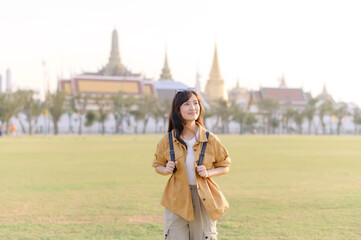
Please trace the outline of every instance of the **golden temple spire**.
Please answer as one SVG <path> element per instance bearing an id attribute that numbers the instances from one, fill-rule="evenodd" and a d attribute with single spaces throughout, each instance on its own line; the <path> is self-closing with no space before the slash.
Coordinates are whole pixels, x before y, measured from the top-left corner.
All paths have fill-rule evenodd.
<path id="1" fill-rule="evenodd" d="M 218 61 L 217 46 L 215 43 L 215 48 L 213 61 L 212 66 L 210 73 L 210 77 L 208 81 L 207 82 L 205 91 L 207 98 L 210 102 L 214 102 L 217 100 L 222 99 L 228 101 L 228 95 L 226 87 L 224 86 L 224 82 L 221 75 Z"/>
<path id="2" fill-rule="evenodd" d="M 278 80 L 280 81 L 280 85 L 279 88 L 287 88 L 287 86 L 285 80 L 284 74 L 282 71 L 282 75 Z"/>
<path id="3" fill-rule="evenodd" d="M 223 81 L 221 75 L 218 60 L 217 48 L 217 44 L 215 44 L 215 46 L 213 62 L 210 74 L 210 81 Z"/>
<path id="4" fill-rule="evenodd" d="M 108 64 L 106 66 L 106 70 L 105 74 L 108 75 L 113 75 L 114 72 L 119 69 L 123 69 L 124 67 L 121 63 L 121 62 L 118 45 L 118 35 L 116 29 L 114 29 L 112 35 L 112 40 L 111 51 Z"/>
<path id="5" fill-rule="evenodd" d="M 323 89 L 321 95 L 326 96 L 328 96 L 328 93 L 326 88 L 326 84 L 324 83 Z"/>
<path id="6" fill-rule="evenodd" d="M 170 74 L 170 69 L 168 65 L 167 52 L 167 47 L 166 45 L 165 52 L 165 59 L 164 66 L 162 70 L 162 72 L 160 76 L 160 80 L 173 80 L 172 77 L 171 72 Z"/>

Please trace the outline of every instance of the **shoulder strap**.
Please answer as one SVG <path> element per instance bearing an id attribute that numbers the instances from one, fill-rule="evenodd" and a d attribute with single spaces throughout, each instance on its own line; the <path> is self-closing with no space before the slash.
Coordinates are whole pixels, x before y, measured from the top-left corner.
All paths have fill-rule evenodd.
<path id="1" fill-rule="evenodd" d="M 168 132 L 169 139 L 170 153 L 171 161 L 175 162 L 175 156 L 174 149 L 173 145 L 172 132 Z M 173 173 L 177 170 L 175 166 Z"/>
<path id="2" fill-rule="evenodd" d="M 202 148 L 199 159 L 198 164 L 198 166 L 201 166 L 203 164 L 203 160 L 204 158 L 205 152 L 207 145 L 208 141 L 207 141 L 205 143 L 204 141 Z M 209 135 L 209 131 L 207 131 L 206 134 L 207 139 L 208 140 Z"/>

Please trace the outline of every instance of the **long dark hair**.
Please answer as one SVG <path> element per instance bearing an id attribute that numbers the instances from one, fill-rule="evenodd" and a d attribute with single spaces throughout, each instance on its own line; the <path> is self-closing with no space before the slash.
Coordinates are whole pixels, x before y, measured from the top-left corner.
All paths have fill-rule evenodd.
<path id="1" fill-rule="evenodd" d="M 198 118 L 194 121 L 203 127 L 204 127 L 203 119 L 204 111 L 203 107 L 201 103 L 201 99 L 197 92 L 193 90 L 183 90 L 185 91 L 180 91 L 176 93 L 173 99 L 171 109 L 169 115 L 168 132 L 171 132 L 174 128 L 175 132 L 175 136 L 178 141 L 185 145 L 186 145 L 184 141 L 180 138 L 180 134 L 182 133 L 184 126 L 186 123 L 184 119 L 182 117 L 180 111 L 180 106 L 191 98 L 193 94 L 195 95 L 198 101 L 200 107 L 199 114 Z"/>

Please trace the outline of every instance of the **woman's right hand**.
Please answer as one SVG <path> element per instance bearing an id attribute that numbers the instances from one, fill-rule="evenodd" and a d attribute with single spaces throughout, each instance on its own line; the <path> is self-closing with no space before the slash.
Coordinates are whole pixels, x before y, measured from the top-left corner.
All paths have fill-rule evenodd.
<path id="1" fill-rule="evenodd" d="M 173 162 L 174 161 L 168 161 L 165 167 L 166 173 L 167 174 L 173 174 L 174 169 L 177 165 L 177 161 Z"/>

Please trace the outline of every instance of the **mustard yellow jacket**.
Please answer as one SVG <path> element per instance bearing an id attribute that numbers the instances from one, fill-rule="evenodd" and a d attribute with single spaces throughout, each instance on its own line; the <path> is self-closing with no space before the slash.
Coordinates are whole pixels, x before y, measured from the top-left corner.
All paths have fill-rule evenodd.
<path id="1" fill-rule="evenodd" d="M 194 220 L 193 208 L 190 189 L 189 186 L 185 163 L 186 161 L 187 151 L 186 147 L 175 138 L 175 133 L 173 129 L 173 142 L 175 154 L 175 158 L 177 162 L 177 171 L 173 174 L 172 174 L 167 183 L 161 200 L 161 204 L 168 209 L 189 221 Z M 221 216 L 222 216 L 229 207 L 229 205 L 216 183 L 210 178 L 205 178 L 201 177 L 196 173 L 196 179 L 199 197 L 201 198 L 208 213 L 213 220 L 217 220 Z M 207 169 L 211 169 L 219 167 L 226 167 L 230 166 L 231 162 L 228 152 L 217 137 L 214 134 L 210 133 L 207 146 L 205 153 L 203 164 Z M 171 161 L 168 134 L 167 134 L 158 142 L 153 163 L 153 167 L 161 166 L 165 166 L 168 161 Z M 193 148 L 196 163 L 197 165 L 203 142 L 207 142 L 206 129 L 199 125 L 199 136 L 197 141 Z"/>

